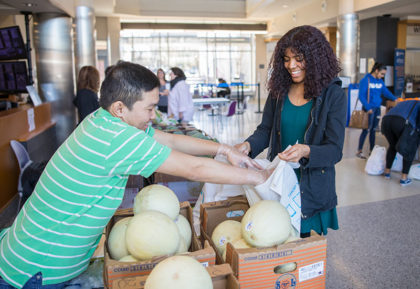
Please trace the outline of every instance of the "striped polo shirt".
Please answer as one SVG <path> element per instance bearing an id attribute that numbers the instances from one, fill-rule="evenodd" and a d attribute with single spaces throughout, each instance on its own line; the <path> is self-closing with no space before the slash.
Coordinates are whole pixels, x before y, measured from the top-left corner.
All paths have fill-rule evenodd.
<path id="1" fill-rule="evenodd" d="M 59 148 L 48 163 L 37 184 L 33 193 L 25 204 L 11 227 L 0 233 L 0 276 L 13 286 L 21 288 L 27 280 L 37 273 L 42 272 L 44 285 L 60 283 L 71 279 L 82 273 L 88 266 L 105 226 L 121 202 L 129 175 L 140 175 L 148 177 L 165 161 L 171 152 L 169 148 L 158 143 L 153 138 L 154 131 L 150 126 L 145 132 L 133 127 L 112 116 L 108 111 L 100 108 L 85 119 Z"/>

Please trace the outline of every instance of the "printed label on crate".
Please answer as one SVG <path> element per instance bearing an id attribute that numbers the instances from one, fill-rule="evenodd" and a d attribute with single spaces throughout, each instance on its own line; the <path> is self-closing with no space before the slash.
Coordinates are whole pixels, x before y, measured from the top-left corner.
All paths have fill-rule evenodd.
<path id="1" fill-rule="evenodd" d="M 296 288 L 296 283 L 297 285 L 296 278 L 293 274 L 291 274 L 287 273 L 289 274 L 284 274 L 279 277 L 276 281 L 274 289 L 289 289 Z"/>
<path id="2" fill-rule="evenodd" d="M 318 277 L 323 275 L 324 273 L 324 261 L 322 261 L 316 263 L 299 268 L 299 281 L 301 282 Z"/>
<path id="3" fill-rule="evenodd" d="M 230 211 L 226 213 L 227 218 L 239 217 L 244 215 L 244 211 L 242 210 L 233 210 L 235 211 Z"/>

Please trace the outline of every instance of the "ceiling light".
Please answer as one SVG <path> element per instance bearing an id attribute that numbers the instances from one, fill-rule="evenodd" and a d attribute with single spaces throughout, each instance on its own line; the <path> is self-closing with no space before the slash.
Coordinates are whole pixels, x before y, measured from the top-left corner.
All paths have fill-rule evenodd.
<path id="1" fill-rule="evenodd" d="M 37 6 L 37 4 L 31 3 L 27 2 L 29 3 L 23 3 L 24 6 L 28 7 L 32 7 Z"/>

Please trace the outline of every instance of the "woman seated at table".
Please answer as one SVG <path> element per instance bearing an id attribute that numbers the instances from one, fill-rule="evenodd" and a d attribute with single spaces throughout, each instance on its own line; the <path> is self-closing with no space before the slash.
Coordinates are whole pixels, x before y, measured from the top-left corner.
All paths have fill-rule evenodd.
<path id="1" fill-rule="evenodd" d="M 219 82 L 217 86 L 217 97 L 225 97 L 230 95 L 231 91 L 228 84 L 226 82 L 223 78 L 219 78 L 218 81 Z"/>

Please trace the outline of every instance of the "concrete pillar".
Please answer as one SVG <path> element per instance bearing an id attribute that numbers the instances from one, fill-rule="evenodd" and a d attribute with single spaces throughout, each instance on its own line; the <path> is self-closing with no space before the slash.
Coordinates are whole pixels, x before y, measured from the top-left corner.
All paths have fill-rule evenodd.
<path id="1" fill-rule="evenodd" d="M 108 17 L 107 20 L 108 35 L 107 39 L 108 61 L 109 65 L 113 65 L 117 63 L 120 58 L 120 31 L 121 29 L 120 18 L 114 17 Z"/>
<path id="2" fill-rule="evenodd" d="M 56 132 L 58 146 L 62 143 L 73 130 L 76 124 L 75 109 L 72 103 L 74 96 L 74 77 L 73 54 L 72 23 L 71 18 L 65 15 L 54 13 L 40 13 L 34 15 L 34 44 L 36 55 L 36 61 L 38 85 L 40 95 L 43 100 L 51 102 L 52 108 L 52 117 L 56 124 Z"/>
<path id="3" fill-rule="evenodd" d="M 350 77 L 352 83 L 356 82 L 357 74 L 357 68 L 359 36 L 359 22 L 358 15 L 354 13 L 353 2 L 352 0 L 339 0 L 339 15 L 337 19 L 337 55 L 341 62 L 342 70 L 340 75 Z"/>
<path id="4" fill-rule="evenodd" d="M 76 77 L 82 66 L 91 65 L 96 67 L 96 54 L 95 37 L 96 39 L 95 30 L 95 20 L 94 11 L 92 7 L 84 5 L 83 6 L 79 5 L 81 6 L 76 6 L 75 29 L 75 49 L 76 71 Z"/>

